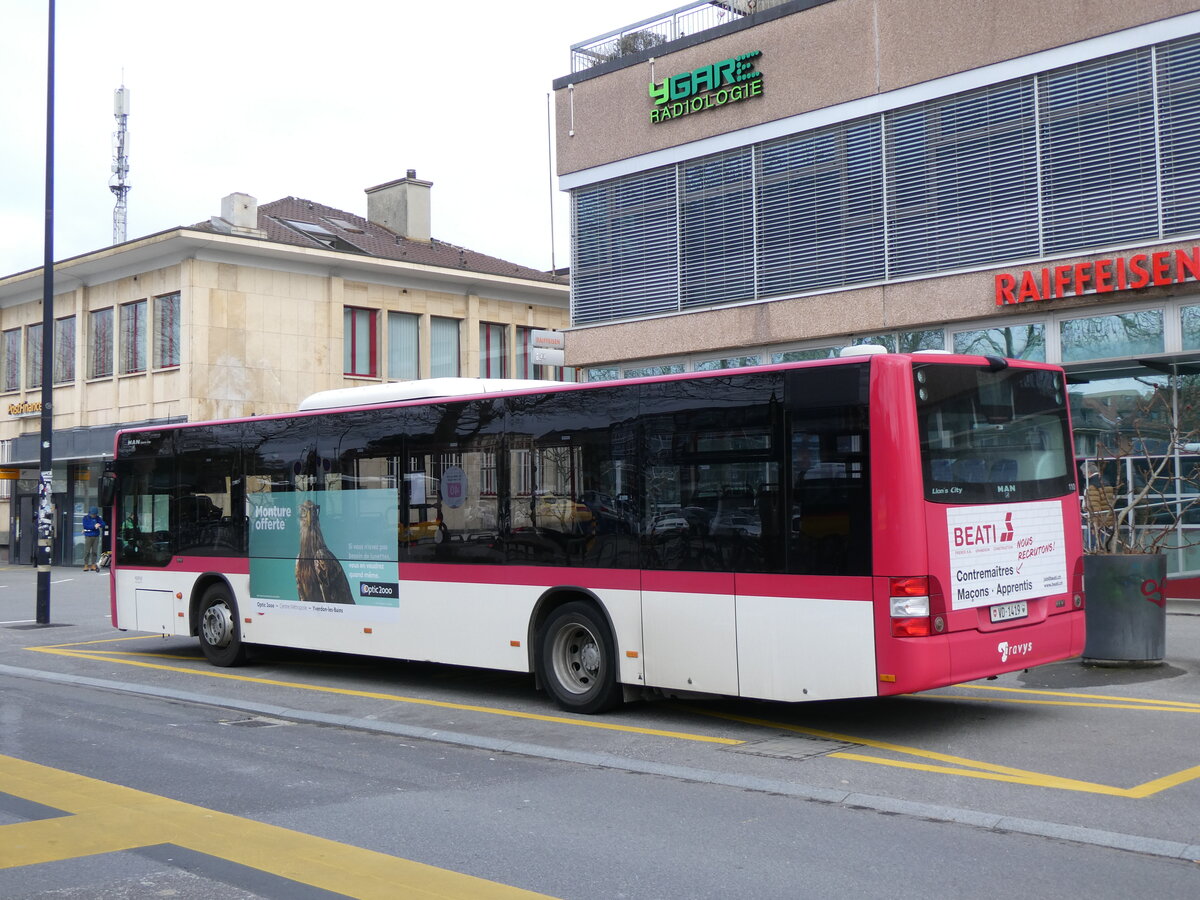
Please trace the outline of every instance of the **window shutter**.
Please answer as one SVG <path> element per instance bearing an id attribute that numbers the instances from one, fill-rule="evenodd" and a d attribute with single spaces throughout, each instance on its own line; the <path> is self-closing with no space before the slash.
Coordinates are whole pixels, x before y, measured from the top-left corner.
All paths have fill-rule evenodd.
<path id="1" fill-rule="evenodd" d="M 1144 48 L 1046 73 L 1039 80 L 1043 171 L 1044 252 L 1048 254 L 1156 237 L 1158 231 L 1153 97 L 1150 48 Z"/>
<path id="2" fill-rule="evenodd" d="M 752 154 L 750 147 L 704 158 L 681 166 L 681 189 L 682 305 L 686 307 L 747 299 L 754 296 L 754 235 Z"/>
<path id="3" fill-rule="evenodd" d="M 758 289 L 760 297 L 879 279 L 883 276 L 883 225 L 882 156 L 879 118 L 872 117 L 772 142 L 760 147 L 758 162 L 758 224 L 759 256 Z"/>
<path id="4" fill-rule="evenodd" d="M 1037 254 L 1037 173 L 1033 81 L 1025 79 L 888 113 L 887 118 L 889 245 L 889 276 L 899 276 L 958 268 Z"/>
<path id="5" fill-rule="evenodd" d="M 1187 38 L 1162 45 L 1158 50 L 1160 139 L 1162 175 L 1162 206 L 1164 235 L 1193 231 L 1200 227 L 1200 35 Z"/>
<path id="6" fill-rule="evenodd" d="M 615 180 L 575 192 L 572 205 L 575 240 L 572 264 L 572 321 L 577 324 L 678 310 L 679 298 L 676 178 L 674 166 Z"/>

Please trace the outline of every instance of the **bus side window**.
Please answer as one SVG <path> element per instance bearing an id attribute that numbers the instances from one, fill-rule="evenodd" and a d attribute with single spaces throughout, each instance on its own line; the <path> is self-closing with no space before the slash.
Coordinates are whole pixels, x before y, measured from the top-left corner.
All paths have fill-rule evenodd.
<path id="1" fill-rule="evenodd" d="M 787 571 L 796 574 L 837 575 L 870 575 L 871 549 L 870 481 L 865 369 L 842 367 L 835 369 L 797 370 L 789 374 L 788 405 L 792 417 L 791 448 L 791 501 L 787 553 Z"/>

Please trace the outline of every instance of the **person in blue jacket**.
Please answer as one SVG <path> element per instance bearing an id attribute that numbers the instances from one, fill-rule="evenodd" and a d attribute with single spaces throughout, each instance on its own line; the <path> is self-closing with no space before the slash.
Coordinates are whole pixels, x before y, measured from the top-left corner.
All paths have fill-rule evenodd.
<path id="1" fill-rule="evenodd" d="M 100 515 L 97 507 L 93 506 L 82 520 L 82 531 L 84 539 L 84 562 L 83 571 L 99 571 L 98 565 L 100 540 L 106 524 Z"/>

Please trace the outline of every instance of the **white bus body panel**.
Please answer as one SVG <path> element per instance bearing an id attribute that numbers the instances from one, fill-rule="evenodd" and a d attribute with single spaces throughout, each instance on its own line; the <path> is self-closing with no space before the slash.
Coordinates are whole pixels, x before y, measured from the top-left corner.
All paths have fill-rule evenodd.
<path id="1" fill-rule="evenodd" d="M 307 615 L 273 609 L 249 596 L 248 575 L 226 575 L 237 602 L 244 642 L 523 672 L 531 672 L 528 628 L 536 601 L 551 586 L 402 581 L 399 611 L 366 606 L 347 608 L 348 616 Z M 137 569 L 117 571 L 117 625 L 123 629 L 185 636 L 190 634 L 189 605 L 197 573 Z M 640 592 L 635 590 L 604 590 L 598 594 L 613 624 L 620 682 L 643 685 Z"/>
<path id="2" fill-rule="evenodd" d="M 790 702 L 878 695 L 872 602 L 861 601 L 776 597 L 738 596 L 736 630 L 739 651 L 741 696 Z"/>
<path id="3" fill-rule="evenodd" d="M 643 595 L 643 631 L 646 683 L 652 687 L 721 694 L 738 695 L 739 689 L 734 595 L 730 594 L 710 594 L 645 591 Z"/>

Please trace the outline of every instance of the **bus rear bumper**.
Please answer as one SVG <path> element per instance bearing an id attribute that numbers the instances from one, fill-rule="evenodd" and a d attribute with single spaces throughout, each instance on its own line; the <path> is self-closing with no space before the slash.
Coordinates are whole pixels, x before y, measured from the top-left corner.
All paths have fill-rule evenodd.
<path id="1" fill-rule="evenodd" d="M 992 632 L 961 631 L 939 636 L 893 639 L 895 652 L 890 660 L 880 660 L 880 695 L 891 695 L 962 683 L 1077 657 L 1083 652 L 1085 635 L 1084 610 L 1071 610 L 1033 623 Z"/>

